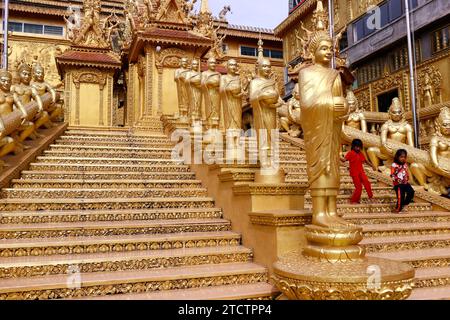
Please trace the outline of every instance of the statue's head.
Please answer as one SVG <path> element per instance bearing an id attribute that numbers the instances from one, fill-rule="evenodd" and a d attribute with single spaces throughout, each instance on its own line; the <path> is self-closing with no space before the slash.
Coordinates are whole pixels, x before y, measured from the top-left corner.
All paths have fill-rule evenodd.
<path id="1" fill-rule="evenodd" d="M 442 108 L 437 120 L 438 129 L 442 135 L 447 137 L 450 136 L 450 109 L 449 107 L 445 107 L 443 108 Z"/>
<path id="2" fill-rule="evenodd" d="M 353 91 L 352 90 L 348 90 L 347 92 L 347 96 L 346 98 L 348 102 L 349 106 L 350 112 L 353 112 L 357 110 L 358 105 L 358 101 Z"/>
<path id="3" fill-rule="evenodd" d="M 392 103 L 389 109 L 389 113 L 390 119 L 396 122 L 398 122 L 404 119 L 404 110 L 399 98 L 394 98 L 392 101 Z"/>
<path id="4" fill-rule="evenodd" d="M 21 83 L 23 83 L 27 85 L 30 83 L 31 79 L 32 69 L 28 64 L 23 62 L 20 65 L 18 68 L 18 72 L 20 79 Z"/>
<path id="5" fill-rule="evenodd" d="M 182 68 L 187 69 L 189 65 L 189 62 L 188 58 L 184 57 L 183 57 L 180 62 Z"/>
<path id="6" fill-rule="evenodd" d="M 208 67 L 209 70 L 211 71 L 215 71 L 216 69 L 217 64 L 217 60 L 213 57 L 212 57 L 210 58 L 209 58 L 207 63 Z"/>
<path id="7" fill-rule="evenodd" d="M 34 66 L 33 71 L 33 77 L 36 81 L 41 82 L 43 82 L 45 77 L 45 71 L 43 66 L 39 63 L 38 63 Z"/>
<path id="8" fill-rule="evenodd" d="M 238 72 L 238 64 L 236 60 L 234 59 L 230 59 L 227 64 L 227 69 L 229 74 L 236 75 Z"/>
<path id="9" fill-rule="evenodd" d="M 0 89 L 4 92 L 10 92 L 12 80 L 12 74 L 8 71 L 4 69 L 0 71 Z"/>
<path id="10" fill-rule="evenodd" d="M 314 58 L 314 62 L 321 65 L 325 66 L 329 66 L 332 60 L 334 47 L 333 46 L 333 42 L 327 31 L 321 30 L 315 32 L 312 36 L 309 43 L 308 49 L 310 53 Z"/>
<path id="11" fill-rule="evenodd" d="M 272 72 L 270 59 L 265 58 L 261 60 L 258 65 L 258 72 L 260 76 L 265 78 L 269 78 Z"/>
<path id="12" fill-rule="evenodd" d="M 195 59 L 193 60 L 192 61 L 191 66 L 191 70 L 194 71 L 198 71 L 199 69 L 199 61 Z"/>

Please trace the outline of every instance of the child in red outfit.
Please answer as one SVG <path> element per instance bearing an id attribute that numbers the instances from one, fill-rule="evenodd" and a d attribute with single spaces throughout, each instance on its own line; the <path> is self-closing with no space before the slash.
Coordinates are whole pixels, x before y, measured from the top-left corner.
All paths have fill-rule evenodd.
<path id="1" fill-rule="evenodd" d="M 351 199 L 351 204 L 359 204 L 360 202 L 362 191 L 362 187 L 364 186 L 370 200 L 373 198 L 372 188 L 370 183 L 366 175 L 364 170 L 363 165 L 366 161 L 365 155 L 361 152 L 363 147 L 363 142 L 359 139 L 354 139 L 352 143 L 351 151 L 346 154 L 344 161 L 349 161 L 350 166 L 349 167 L 350 175 L 352 178 L 355 188 L 354 192 Z"/>

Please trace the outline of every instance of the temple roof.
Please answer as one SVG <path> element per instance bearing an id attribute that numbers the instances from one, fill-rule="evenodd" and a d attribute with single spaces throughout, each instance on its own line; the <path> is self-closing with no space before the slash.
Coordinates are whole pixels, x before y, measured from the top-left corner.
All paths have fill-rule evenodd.
<path id="1" fill-rule="evenodd" d="M 98 67 L 109 68 L 121 68 L 121 63 L 120 58 L 112 53 L 107 51 L 86 51 L 74 49 L 71 49 L 66 51 L 57 58 L 58 65 L 66 65 Z"/>
<path id="2" fill-rule="evenodd" d="M 294 24 L 298 24 L 303 17 L 308 13 L 313 11 L 315 8 L 317 4 L 317 0 L 307 0 L 303 3 L 294 11 L 279 25 L 275 28 L 274 32 L 275 36 L 280 37 L 282 37 Z"/>

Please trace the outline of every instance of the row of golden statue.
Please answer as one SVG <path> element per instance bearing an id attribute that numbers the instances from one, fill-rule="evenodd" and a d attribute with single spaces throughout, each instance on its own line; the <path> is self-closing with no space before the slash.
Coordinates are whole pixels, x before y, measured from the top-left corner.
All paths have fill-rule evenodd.
<path id="1" fill-rule="evenodd" d="M 54 126 L 53 122 L 58 121 L 62 113 L 62 107 L 58 102 L 58 96 L 56 91 L 50 84 L 45 81 L 45 70 L 38 62 L 31 66 L 23 61 L 18 67 L 17 71 L 19 78 L 19 82 L 13 85 L 13 78 L 12 73 L 7 70 L 0 70 L 0 158 L 10 154 L 19 154 L 30 147 L 23 144 L 26 139 L 35 140 L 42 136 L 36 131 L 41 128 L 50 128 Z M 43 102 L 42 96 L 49 92 L 51 97 L 51 102 Z M 0 160 L 0 169 L 4 167 L 4 162 Z"/>

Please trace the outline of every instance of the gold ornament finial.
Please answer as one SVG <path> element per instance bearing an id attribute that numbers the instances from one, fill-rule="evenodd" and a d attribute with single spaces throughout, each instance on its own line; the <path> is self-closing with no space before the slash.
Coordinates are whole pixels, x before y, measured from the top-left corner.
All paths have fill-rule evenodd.
<path id="1" fill-rule="evenodd" d="M 211 13 L 209 6 L 209 4 L 208 0 L 202 0 L 201 3 L 201 8 L 200 13 Z"/>

